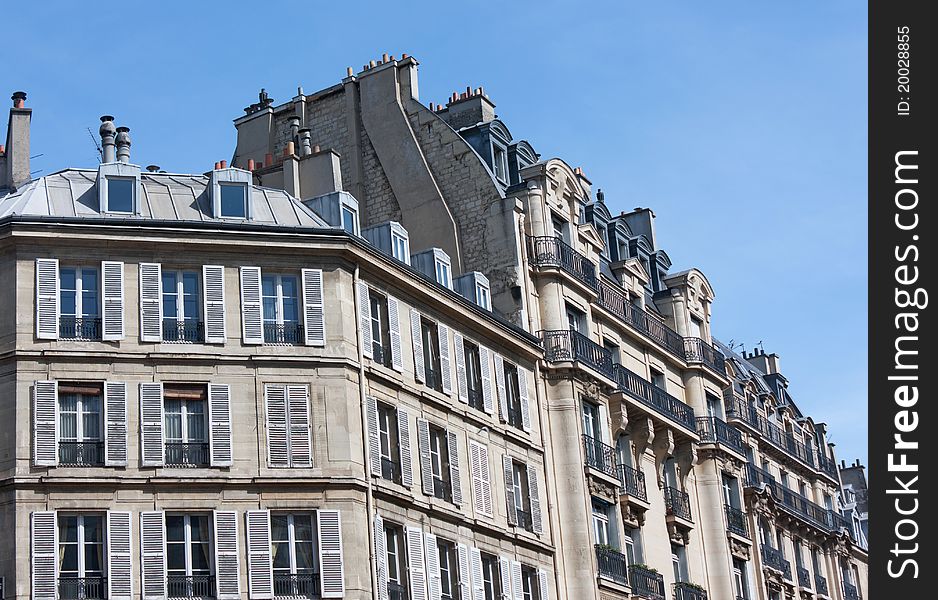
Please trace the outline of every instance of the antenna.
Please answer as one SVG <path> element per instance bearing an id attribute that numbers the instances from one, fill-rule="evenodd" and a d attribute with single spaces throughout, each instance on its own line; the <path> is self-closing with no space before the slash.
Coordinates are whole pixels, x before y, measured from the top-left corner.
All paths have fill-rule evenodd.
<path id="1" fill-rule="evenodd" d="M 86 129 L 96 149 L 98 157 L 98 162 L 100 163 L 103 157 L 103 153 L 102 149 L 99 144 L 97 139 L 92 131 L 90 127 L 86 128 Z"/>
<path id="2" fill-rule="evenodd" d="M 761 339 L 757 344 L 762 351 L 763 354 L 764 352 L 763 342 Z"/>

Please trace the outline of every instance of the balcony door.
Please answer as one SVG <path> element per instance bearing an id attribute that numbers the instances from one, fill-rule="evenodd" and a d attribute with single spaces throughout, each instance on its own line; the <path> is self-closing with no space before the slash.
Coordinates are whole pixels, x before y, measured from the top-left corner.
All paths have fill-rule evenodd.
<path id="1" fill-rule="evenodd" d="M 58 599 L 64 600 L 106 599 L 105 558 L 104 515 L 59 515 L 59 560 Z"/>

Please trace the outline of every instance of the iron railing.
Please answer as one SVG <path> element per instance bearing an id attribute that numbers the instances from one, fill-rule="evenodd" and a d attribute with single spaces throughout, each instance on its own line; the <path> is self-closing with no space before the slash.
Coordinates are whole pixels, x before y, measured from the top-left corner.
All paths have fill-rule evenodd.
<path id="1" fill-rule="evenodd" d="M 770 444 L 815 470 L 819 469 L 815 454 L 811 446 L 797 440 L 792 434 L 782 430 L 779 426 L 760 415 L 755 407 L 734 396 L 732 399 L 727 398 L 726 408 L 728 418 L 741 420 L 760 433 L 762 438 L 767 440 Z"/>
<path id="2" fill-rule="evenodd" d="M 659 344 L 676 357 L 682 360 L 686 360 L 683 338 L 662 322 L 662 320 L 629 300 L 625 291 L 620 287 L 600 276 L 598 304 L 617 316 L 628 325 Z"/>
<path id="3" fill-rule="evenodd" d="M 170 598 L 213 598 L 216 596 L 215 575 L 193 575 L 189 576 L 183 575 L 170 574 L 167 578 L 167 596 Z"/>
<path id="4" fill-rule="evenodd" d="M 300 345 L 304 343 L 304 330 L 303 325 L 299 322 L 286 322 L 282 323 L 264 323 L 264 344 Z"/>
<path id="5" fill-rule="evenodd" d="M 451 486 L 450 482 L 440 477 L 434 476 L 432 477 L 433 489 L 433 496 L 441 500 L 451 501 L 452 497 Z"/>
<path id="6" fill-rule="evenodd" d="M 193 467 L 206 466 L 210 463 L 209 456 L 209 444 L 206 442 L 165 442 L 165 462 L 167 466 L 174 466 Z"/>
<path id="7" fill-rule="evenodd" d="M 408 596 L 407 591 L 403 584 L 393 581 L 388 581 L 389 600 L 407 600 Z"/>
<path id="8" fill-rule="evenodd" d="M 63 339 L 88 340 L 101 340 L 101 329 L 102 321 L 100 317 L 84 317 L 60 316 L 59 323 L 59 337 Z"/>
<path id="9" fill-rule="evenodd" d="M 838 470 L 835 462 L 822 454 L 815 452 L 815 456 L 817 461 L 817 466 L 818 470 L 827 475 L 832 479 L 837 480 L 838 478 Z"/>
<path id="10" fill-rule="evenodd" d="M 382 478 L 400 484 L 401 482 L 401 467 L 400 462 L 391 460 L 385 457 L 381 457 Z"/>
<path id="11" fill-rule="evenodd" d="M 644 473 L 625 464 L 617 464 L 618 476 L 623 493 L 643 501 L 647 501 L 647 496 Z"/>
<path id="12" fill-rule="evenodd" d="M 672 487 L 666 486 L 664 490 L 665 503 L 667 514 L 681 518 L 688 521 L 692 520 L 688 493 Z"/>
<path id="13" fill-rule="evenodd" d="M 594 547 L 599 572 L 600 576 L 624 585 L 628 585 L 628 567 L 625 555 L 607 546 L 596 544 Z"/>
<path id="14" fill-rule="evenodd" d="M 104 464 L 104 441 L 59 441 L 59 466 L 100 466 Z"/>
<path id="15" fill-rule="evenodd" d="M 673 586 L 674 596 L 674 600 L 707 600 L 707 592 L 694 584 L 687 582 L 675 582 Z"/>
<path id="16" fill-rule="evenodd" d="M 736 451 L 741 455 L 745 455 L 745 448 L 740 431 L 728 424 L 718 417 L 698 417 L 696 420 L 697 428 L 697 432 L 700 437 L 702 442 L 720 443 Z"/>
<path id="17" fill-rule="evenodd" d="M 618 477 L 616 469 L 616 457 L 615 448 L 606 444 L 599 440 L 585 434 L 582 436 L 584 449 L 586 465 L 614 478 Z"/>
<path id="18" fill-rule="evenodd" d="M 107 578 L 102 576 L 94 577 L 80 577 L 58 576 L 58 596 L 59 600 L 103 600 L 107 598 Z"/>
<path id="19" fill-rule="evenodd" d="M 279 573 L 275 572 L 273 576 L 274 594 L 275 598 L 311 598 L 320 597 L 320 578 L 319 573 L 305 573 L 301 574 Z"/>
<path id="20" fill-rule="evenodd" d="M 831 509 L 826 508 L 811 501 L 778 482 L 770 473 L 751 464 L 747 464 L 747 473 L 746 486 L 751 487 L 757 487 L 764 485 L 769 489 L 782 508 L 807 523 L 829 532 L 835 532 L 846 527 L 852 538 L 853 532 L 850 523 L 844 516 Z"/>
<path id="21" fill-rule="evenodd" d="M 641 565 L 630 565 L 628 568 L 632 594 L 653 600 L 665 600 L 665 585 L 663 575 Z"/>
<path id="22" fill-rule="evenodd" d="M 561 239 L 551 236 L 528 237 L 529 243 L 529 258 L 535 266 L 553 266 L 561 269 L 591 288 L 596 289 L 597 285 L 596 265 Z"/>
<path id="23" fill-rule="evenodd" d="M 685 337 L 684 341 L 686 361 L 689 363 L 701 363 L 713 370 L 721 375 L 725 375 L 725 359 L 724 355 L 707 342 L 700 338 L 694 337 Z"/>
<path id="24" fill-rule="evenodd" d="M 517 526 L 532 533 L 534 529 L 533 523 L 533 519 L 531 511 L 526 511 L 516 507 L 515 509 Z"/>
<path id="25" fill-rule="evenodd" d="M 611 352 L 582 334 L 573 330 L 544 330 L 539 333 L 545 350 L 545 357 L 549 362 L 568 361 L 575 361 L 580 362 L 610 379 L 615 379 L 614 364 Z"/>
<path id="26" fill-rule="evenodd" d="M 481 387 L 478 388 L 467 387 L 468 401 L 469 406 L 481 411 L 485 411 L 484 402 L 484 394 Z M 478 383 L 481 386 L 481 382 Z"/>
<path id="27" fill-rule="evenodd" d="M 675 421 L 692 431 L 695 431 L 695 416 L 692 408 L 623 366 L 616 364 L 616 378 L 620 389 L 638 401 L 670 419 Z"/>
<path id="28" fill-rule="evenodd" d="M 781 551 L 766 544 L 761 544 L 761 552 L 764 566 L 781 572 L 786 580 L 791 580 L 791 565 L 789 561 L 785 559 Z"/>
<path id="29" fill-rule="evenodd" d="M 844 591 L 844 596 L 845 600 L 859 600 L 859 592 L 856 586 L 850 583 L 844 581 L 843 585 Z"/>
<path id="30" fill-rule="evenodd" d="M 804 567 L 796 566 L 796 572 L 798 581 L 798 585 L 805 588 L 811 588 L 810 574 L 808 570 Z"/>
<path id="31" fill-rule="evenodd" d="M 815 573 L 814 577 L 815 585 L 814 591 L 819 595 L 827 596 L 829 592 L 826 578 L 819 574 Z"/>
<path id="32" fill-rule="evenodd" d="M 724 505 L 728 531 L 746 538 L 749 539 L 749 531 L 745 512 L 738 508 L 728 505 Z"/>
<path id="33" fill-rule="evenodd" d="M 186 320 L 164 319 L 162 328 L 163 342 L 202 342 L 204 339 L 204 327 L 203 322 L 194 320 Z"/>

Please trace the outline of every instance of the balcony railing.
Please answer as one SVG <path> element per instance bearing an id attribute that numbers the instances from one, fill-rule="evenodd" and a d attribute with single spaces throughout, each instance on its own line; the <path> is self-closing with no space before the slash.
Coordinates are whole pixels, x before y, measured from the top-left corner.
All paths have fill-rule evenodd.
<path id="1" fill-rule="evenodd" d="M 844 596 L 845 600 L 859 600 L 859 593 L 857 587 L 847 582 L 843 583 L 844 592 Z"/>
<path id="2" fill-rule="evenodd" d="M 785 559 L 781 551 L 766 544 L 761 544 L 761 552 L 764 566 L 781 572 L 786 580 L 791 580 L 791 563 Z"/>
<path id="3" fill-rule="evenodd" d="M 170 598 L 213 598 L 216 596 L 215 587 L 215 579 L 214 575 L 190 575 L 192 576 L 170 574 L 167 578 L 167 596 Z"/>
<path id="4" fill-rule="evenodd" d="M 582 437 L 583 441 L 585 460 L 586 465 L 614 478 L 618 477 L 616 466 L 616 458 L 615 449 L 599 440 L 584 434 Z"/>
<path id="5" fill-rule="evenodd" d="M 814 590 L 818 595 L 822 595 L 827 596 L 829 592 L 826 578 L 818 574 L 814 575 L 815 586 Z"/>
<path id="6" fill-rule="evenodd" d="M 628 567 L 629 577 L 633 595 L 639 596 L 653 600 L 665 600 L 665 586 L 664 579 L 662 575 L 646 567 L 639 565 L 632 565 Z"/>
<path id="7" fill-rule="evenodd" d="M 107 577 L 80 577 L 60 576 L 58 579 L 58 596 L 59 600 L 103 600 L 107 598 Z"/>
<path id="8" fill-rule="evenodd" d="M 727 402 L 727 417 L 741 420 L 760 433 L 761 437 L 777 448 L 815 470 L 819 468 L 812 447 L 795 439 L 792 434 L 784 431 L 777 425 L 773 423 L 758 413 L 757 409 L 738 398 L 733 397 L 731 401 Z"/>
<path id="9" fill-rule="evenodd" d="M 647 496 L 644 473 L 625 464 L 617 464 L 618 476 L 623 493 L 643 501 L 647 501 Z"/>
<path id="10" fill-rule="evenodd" d="M 515 511 L 516 513 L 517 526 L 527 531 L 534 532 L 532 512 L 526 511 L 516 507 Z"/>
<path id="11" fill-rule="evenodd" d="M 695 421 L 694 412 L 692 408 L 623 366 L 616 364 L 616 378 L 620 389 L 643 404 L 653 409 L 657 412 L 683 425 L 691 431 L 695 431 Z"/>
<path id="12" fill-rule="evenodd" d="M 698 417 L 696 420 L 697 428 L 697 432 L 703 442 L 720 443 L 736 451 L 740 454 L 745 454 L 745 446 L 744 446 L 741 433 L 735 428 L 717 417 Z"/>
<path id="13" fill-rule="evenodd" d="M 746 538 L 749 538 L 748 526 L 745 512 L 729 505 L 724 505 L 728 531 Z"/>
<path id="14" fill-rule="evenodd" d="M 847 519 L 835 511 L 819 505 L 779 483 L 770 473 L 751 464 L 747 464 L 747 476 L 746 485 L 750 487 L 758 487 L 764 484 L 772 493 L 783 509 L 806 522 L 829 532 L 835 532 L 845 527 L 853 536 L 851 524 Z"/>
<path id="15" fill-rule="evenodd" d="M 315 598 L 320 597 L 320 578 L 319 573 L 293 574 L 284 573 L 274 573 L 273 580 L 275 598 Z"/>
<path id="16" fill-rule="evenodd" d="M 304 344 L 304 332 L 303 325 L 298 322 L 287 322 L 283 323 L 264 323 L 264 344 L 299 345 Z"/>
<path id="17" fill-rule="evenodd" d="M 597 289 L 596 265 L 559 238 L 550 236 L 539 236 L 537 237 L 529 237 L 529 255 L 533 265 L 540 266 L 552 266 L 557 267 L 566 272 L 589 287 Z"/>
<path id="18" fill-rule="evenodd" d="M 389 600 L 407 600 L 408 596 L 406 588 L 401 583 L 394 581 L 388 581 Z"/>
<path id="19" fill-rule="evenodd" d="M 467 387 L 468 401 L 469 406 L 484 411 L 484 395 L 481 387 L 477 388 Z M 481 386 L 481 382 L 478 383 Z"/>
<path id="20" fill-rule="evenodd" d="M 543 330 L 540 334 L 545 352 L 545 357 L 549 362 L 568 361 L 579 361 L 610 379 L 615 379 L 614 366 L 611 352 L 580 333 L 572 330 Z"/>
<path id="21" fill-rule="evenodd" d="M 696 585 L 686 582 L 676 582 L 674 585 L 674 600 L 707 600 L 707 592 Z"/>
<path id="22" fill-rule="evenodd" d="M 61 316 L 59 320 L 59 337 L 63 339 L 88 340 L 101 340 L 101 328 L 102 320 L 98 317 L 83 317 Z"/>
<path id="23" fill-rule="evenodd" d="M 816 456 L 818 470 L 827 475 L 834 480 L 838 480 L 838 472 L 836 463 L 819 453 L 815 453 L 815 458 Z"/>
<path id="24" fill-rule="evenodd" d="M 596 544 L 594 547 L 600 576 L 624 585 L 628 585 L 628 567 L 625 555 L 607 546 Z"/>
<path id="25" fill-rule="evenodd" d="M 662 346 L 669 352 L 681 360 L 686 360 L 683 338 L 663 323 L 660 318 L 656 317 L 644 309 L 634 304 L 629 300 L 626 292 L 619 286 L 601 277 L 599 281 L 599 294 L 598 303 L 617 316 L 624 322 Z"/>
<path id="26" fill-rule="evenodd" d="M 681 518 L 688 521 L 692 520 L 691 515 L 689 496 L 686 492 L 680 490 L 669 486 L 665 486 L 664 491 L 665 503 L 667 514 Z"/>
<path id="27" fill-rule="evenodd" d="M 209 465 L 209 444 L 205 442 L 165 442 L 165 462 L 167 466 L 196 467 Z"/>
<path id="28" fill-rule="evenodd" d="M 433 485 L 433 496 L 439 499 L 450 501 L 452 497 L 450 482 L 439 477 L 434 476 L 432 477 Z"/>
<path id="29" fill-rule="evenodd" d="M 798 580 L 798 585 L 805 588 L 811 588 L 810 574 L 808 570 L 802 567 L 796 565 L 796 572 Z"/>
<path id="30" fill-rule="evenodd" d="M 204 340 L 204 327 L 203 322 L 194 320 L 186 320 L 164 319 L 162 333 L 164 342 L 190 342 L 188 343 L 201 342 Z"/>
<path id="31" fill-rule="evenodd" d="M 392 481 L 396 483 L 401 483 L 401 466 L 399 461 L 393 461 L 387 458 L 383 457 L 381 458 L 382 478 L 384 479 Z"/>
<path id="32" fill-rule="evenodd" d="M 701 363 L 710 368 L 721 375 L 725 375 L 725 356 L 704 340 L 694 337 L 686 337 L 684 340 L 686 360 L 689 363 Z"/>
<path id="33" fill-rule="evenodd" d="M 59 466 L 100 466 L 104 464 L 104 445 L 103 441 L 59 441 Z"/>

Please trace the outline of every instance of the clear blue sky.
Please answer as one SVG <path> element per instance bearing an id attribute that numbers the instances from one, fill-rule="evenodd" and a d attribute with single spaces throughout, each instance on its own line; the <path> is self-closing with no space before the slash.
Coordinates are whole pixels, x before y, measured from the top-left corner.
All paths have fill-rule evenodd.
<path id="1" fill-rule="evenodd" d="M 132 130 L 134 162 L 175 171 L 202 172 L 233 153 L 233 123 L 263 86 L 278 103 L 294 95 L 299 84 L 310 92 L 339 82 L 349 64 L 357 69 L 383 52 L 414 55 L 421 63 L 420 99 L 443 103 L 452 91 L 483 85 L 516 138 L 527 138 L 544 157 L 558 156 L 585 170 L 614 212 L 648 205 L 656 211 L 659 241 L 679 270 L 695 265 L 707 274 L 716 292 L 712 329 L 718 337 L 777 352 L 801 410 L 829 424 L 841 459 L 867 458 L 867 335 L 866 4 L 849 0 L 774 2 L 600 2 L 590 5 L 543 1 L 519 3 L 417 3 L 257 2 L 242 12 L 230 1 L 222 11 L 197 2 L 123 3 L 97 9 L 81 3 L 37 2 L 3 7 L 6 59 L 0 75 L 0 92 L 28 91 L 33 122 L 33 168 L 44 174 L 68 166 L 94 166 L 97 157 L 86 127 L 96 131 L 100 114 L 111 113 Z"/>

